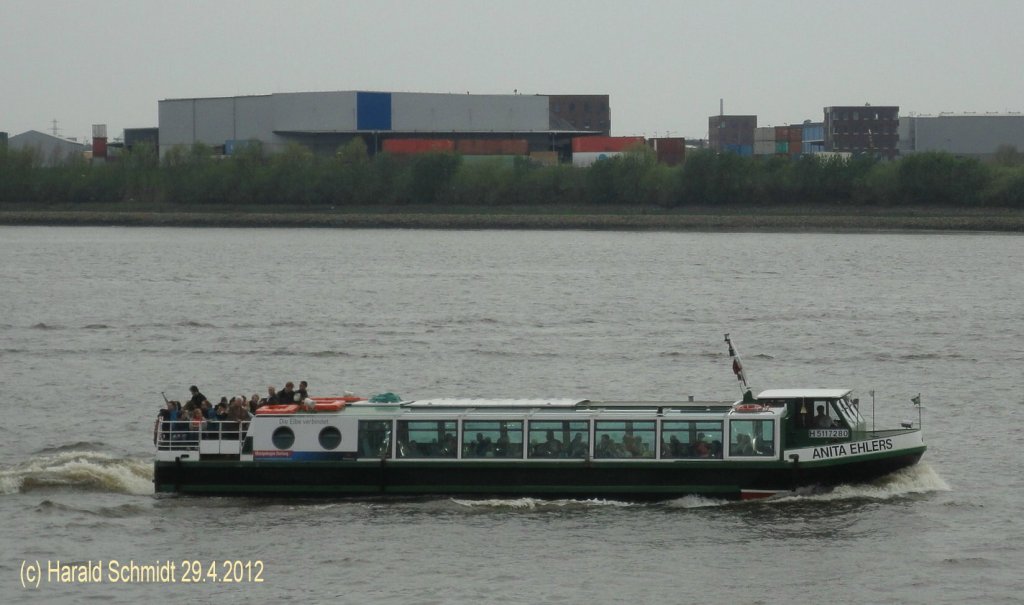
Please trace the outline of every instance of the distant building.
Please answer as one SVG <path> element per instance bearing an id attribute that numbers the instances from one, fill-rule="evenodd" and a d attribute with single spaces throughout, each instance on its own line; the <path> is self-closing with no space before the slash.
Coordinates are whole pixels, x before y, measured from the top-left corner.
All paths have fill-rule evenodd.
<path id="1" fill-rule="evenodd" d="M 610 135 L 611 127 L 611 121 L 608 95 L 548 95 L 551 120 L 550 128 L 554 130 L 569 128 L 573 130 L 592 131 L 606 136 Z"/>
<path id="2" fill-rule="evenodd" d="M 124 148 L 130 151 L 137 145 L 145 143 L 151 145 L 155 151 L 159 148 L 159 127 L 152 127 L 150 128 L 126 128 L 123 132 L 123 144 Z"/>
<path id="3" fill-rule="evenodd" d="M 716 115 L 709 117 L 709 148 L 719 153 L 730 152 L 745 156 L 753 155 L 754 137 L 754 132 L 757 127 L 757 115 Z"/>
<path id="4" fill-rule="evenodd" d="M 893 160 L 898 154 L 898 142 L 899 106 L 833 106 L 824 108 L 825 151 L 847 152 L 857 155 L 866 154 Z"/>
<path id="5" fill-rule="evenodd" d="M 810 155 L 823 153 L 825 149 L 824 126 L 823 122 L 813 122 L 806 120 L 802 125 L 801 153 Z"/>
<path id="6" fill-rule="evenodd" d="M 202 143 L 226 153 L 251 141 L 259 141 L 264 150 L 271 153 L 281 151 L 290 144 L 300 144 L 319 154 L 331 154 L 355 138 L 362 138 L 371 154 L 383 150 L 385 140 L 406 139 L 434 139 L 453 142 L 461 139 L 486 140 L 527 140 L 528 152 L 557 151 L 568 158 L 573 137 L 598 134 L 610 126 L 607 95 L 562 96 L 554 97 L 578 105 L 562 117 L 552 115 L 552 97 L 541 95 L 486 95 L 349 91 L 278 93 L 269 95 L 211 98 L 170 99 L 159 101 L 159 147 L 161 155 L 174 146 Z"/>
<path id="7" fill-rule="evenodd" d="M 1001 146 L 1013 146 L 1024 152 L 1024 115 L 1016 114 L 951 114 L 949 115 L 900 117 L 899 122 L 899 147 L 901 154 L 929 151 L 942 151 L 957 155 L 987 159 Z"/>
<path id="8" fill-rule="evenodd" d="M 49 134 L 34 130 L 31 130 L 8 138 L 8 147 L 12 150 L 19 150 L 34 149 L 38 155 L 43 165 L 50 166 L 62 164 L 71 157 L 80 156 L 86 152 L 88 147 L 84 144 L 54 136 Z"/>

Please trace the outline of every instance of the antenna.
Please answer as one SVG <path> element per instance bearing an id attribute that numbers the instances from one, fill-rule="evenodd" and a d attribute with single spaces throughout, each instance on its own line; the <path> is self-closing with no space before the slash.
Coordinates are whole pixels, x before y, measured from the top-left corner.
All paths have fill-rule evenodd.
<path id="1" fill-rule="evenodd" d="M 58 121 L 55 117 L 52 121 L 52 127 L 51 129 L 53 136 L 58 137 L 59 135 L 60 130 L 58 126 Z"/>

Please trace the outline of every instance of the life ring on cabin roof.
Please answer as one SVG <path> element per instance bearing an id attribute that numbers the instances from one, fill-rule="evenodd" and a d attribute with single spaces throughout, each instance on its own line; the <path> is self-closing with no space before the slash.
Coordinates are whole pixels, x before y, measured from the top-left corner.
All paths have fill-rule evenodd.
<path id="1" fill-rule="evenodd" d="M 274 404 L 270 405 L 266 405 L 256 409 L 256 415 L 279 414 L 291 414 L 297 412 L 299 408 L 299 406 L 295 404 Z"/>
<path id="2" fill-rule="evenodd" d="M 757 404 L 748 403 L 738 405 L 733 408 L 734 411 L 742 413 L 746 413 L 759 412 L 764 411 L 764 406 Z"/>

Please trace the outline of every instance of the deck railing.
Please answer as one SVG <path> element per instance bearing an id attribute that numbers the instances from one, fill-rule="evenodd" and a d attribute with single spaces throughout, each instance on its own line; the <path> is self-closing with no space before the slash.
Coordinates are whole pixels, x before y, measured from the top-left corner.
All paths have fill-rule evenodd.
<path id="1" fill-rule="evenodd" d="M 250 421 L 212 421 L 208 420 L 198 425 L 191 421 L 164 421 L 157 427 L 156 446 L 158 450 L 182 450 L 187 451 L 204 450 L 215 450 L 211 453 L 238 453 L 248 431 Z"/>

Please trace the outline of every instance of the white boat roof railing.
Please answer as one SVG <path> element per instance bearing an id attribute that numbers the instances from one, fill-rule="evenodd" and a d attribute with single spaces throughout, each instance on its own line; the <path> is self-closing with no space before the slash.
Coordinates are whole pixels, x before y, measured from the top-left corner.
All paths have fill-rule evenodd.
<path id="1" fill-rule="evenodd" d="M 574 408 L 578 405 L 586 402 L 589 400 L 564 398 L 560 399 L 497 399 L 475 398 L 443 398 L 437 399 L 416 400 L 402 403 L 402 407 L 415 409 L 428 408 L 436 409 L 441 408 L 451 409 L 456 408 L 490 409 L 501 408 L 526 408 L 535 409 Z"/>
<path id="2" fill-rule="evenodd" d="M 757 396 L 758 399 L 789 399 L 798 398 L 819 399 L 840 398 L 850 393 L 853 390 L 845 388 L 815 388 L 811 389 L 771 389 L 760 392 Z"/>

